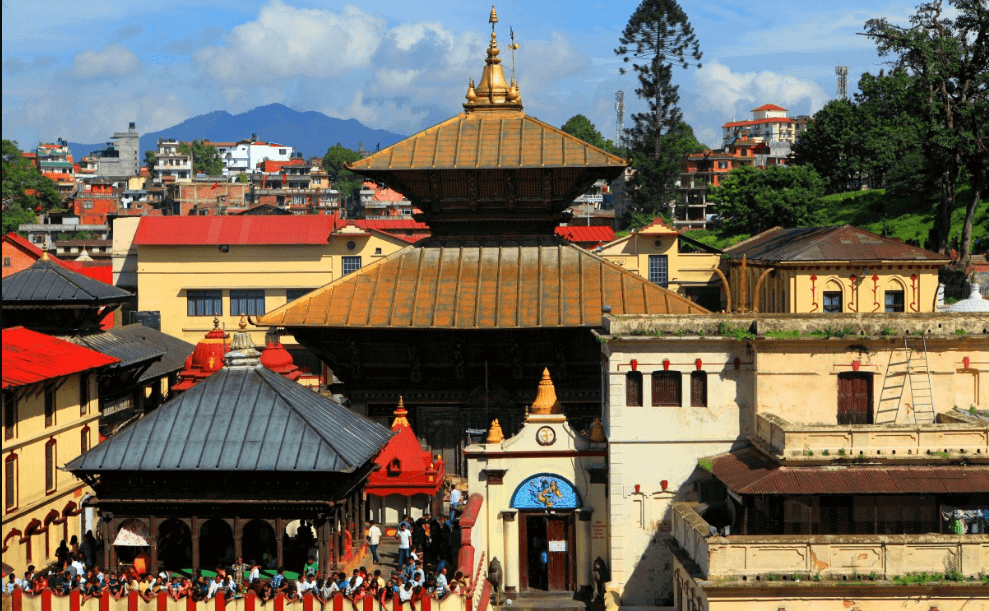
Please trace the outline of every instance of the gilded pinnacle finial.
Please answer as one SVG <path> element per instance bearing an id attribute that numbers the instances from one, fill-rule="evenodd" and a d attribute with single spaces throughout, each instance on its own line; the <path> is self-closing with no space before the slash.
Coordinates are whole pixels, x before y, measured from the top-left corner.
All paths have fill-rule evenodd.
<path id="1" fill-rule="evenodd" d="M 219 326 L 220 322 L 218 318 L 219 317 L 214 316 L 213 323 L 213 328 L 215 329 L 219 329 Z"/>
<path id="2" fill-rule="evenodd" d="M 43 261 L 49 261 L 50 259 L 50 257 L 48 253 L 43 251 L 40 259 Z"/>
<path id="3" fill-rule="evenodd" d="M 411 427 L 407 417 L 408 412 L 404 406 L 403 396 L 400 396 L 396 410 L 394 411 L 395 419 L 392 424 L 392 429 L 396 430 L 402 427 Z"/>
<path id="4" fill-rule="evenodd" d="M 493 419 L 490 430 L 486 439 L 486 442 L 490 444 L 499 443 L 504 440 L 504 434 L 498 419 Z"/>
<path id="5" fill-rule="evenodd" d="M 467 111 L 482 110 L 522 110 L 521 100 L 517 93 L 517 85 L 514 94 L 510 92 L 510 87 L 499 58 L 500 52 L 495 31 L 495 25 L 498 21 L 496 10 L 493 5 L 488 21 L 493 25 L 483 73 L 476 87 L 470 87 L 466 97 L 467 103 L 463 105 Z"/>
<path id="6" fill-rule="evenodd" d="M 246 314 L 242 314 L 238 325 L 241 330 L 242 330 L 246 329 L 248 324 Z"/>
<path id="7" fill-rule="evenodd" d="M 558 400 L 552 380 L 548 368 L 545 368 L 537 392 L 537 396 L 532 405 L 531 413 L 534 415 L 544 415 L 563 414 L 562 406 Z"/>
<path id="8" fill-rule="evenodd" d="M 489 21 L 492 25 L 492 30 L 494 26 L 494 24 L 498 23 L 498 19 L 495 7 L 493 4 L 490 12 Z"/>

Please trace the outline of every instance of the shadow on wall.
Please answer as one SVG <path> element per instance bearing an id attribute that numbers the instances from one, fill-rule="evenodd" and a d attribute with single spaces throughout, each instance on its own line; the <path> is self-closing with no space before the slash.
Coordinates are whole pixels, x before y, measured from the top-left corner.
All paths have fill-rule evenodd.
<path id="1" fill-rule="evenodd" d="M 621 597 L 622 606 L 665 606 L 672 605 L 673 587 L 673 558 L 662 538 L 672 536 L 667 533 L 656 532 L 651 537 L 634 569 L 627 577 Z M 641 534 L 647 537 L 647 532 Z"/>

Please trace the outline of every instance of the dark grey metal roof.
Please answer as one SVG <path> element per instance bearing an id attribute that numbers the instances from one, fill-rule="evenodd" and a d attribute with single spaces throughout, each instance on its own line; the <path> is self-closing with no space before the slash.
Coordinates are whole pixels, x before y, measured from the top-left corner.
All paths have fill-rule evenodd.
<path id="1" fill-rule="evenodd" d="M 263 367 L 233 367 L 229 365 L 69 463 L 66 468 L 70 471 L 100 473 L 115 471 L 177 470 L 182 471 L 290 471 L 353 472 L 373 458 L 393 434 L 389 429 Z"/>
<path id="2" fill-rule="evenodd" d="M 138 323 L 121 327 L 117 327 L 107 330 L 112 334 L 123 340 L 133 343 L 139 343 L 149 348 L 163 352 L 162 358 L 152 364 L 139 379 L 139 383 L 165 376 L 182 369 L 186 358 L 191 355 L 195 347 L 193 344 Z"/>
<path id="3" fill-rule="evenodd" d="M 869 261 L 873 260 L 946 263 L 949 259 L 943 255 L 906 244 L 897 240 L 883 237 L 849 225 L 797 228 L 778 228 L 769 230 L 724 250 L 731 259 L 739 259 L 744 255 L 750 260 L 779 262 L 792 261 Z"/>
<path id="4" fill-rule="evenodd" d="M 104 354 L 118 358 L 120 362 L 110 366 L 109 369 L 123 369 L 146 361 L 157 360 L 165 355 L 165 351 L 139 341 L 118 336 L 106 331 L 97 331 L 92 333 L 80 334 L 68 336 L 58 336 L 59 338 L 91 349 Z"/>
<path id="5" fill-rule="evenodd" d="M 79 304 L 121 302 L 133 296 L 131 293 L 65 268 L 52 261 L 41 259 L 22 271 L 10 275 L 2 280 L 2 303 L 4 307 L 45 303 L 56 303 L 68 305 Z"/>

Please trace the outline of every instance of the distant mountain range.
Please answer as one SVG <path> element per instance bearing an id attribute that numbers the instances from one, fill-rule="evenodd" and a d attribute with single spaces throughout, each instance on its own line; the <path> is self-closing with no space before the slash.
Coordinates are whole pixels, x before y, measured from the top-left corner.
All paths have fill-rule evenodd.
<path id="1" fill-rule="evenodd" d="M 236 141 L 248 138 L 255 132 L 261 141 L 272 141 L 293 147 L 307 157 L 324 154 L 328 148 L 339 143 L 355 151 L 361 141 L 367 149 L 373 151 L 378 144 L 383 148 L 407 137 L 383 130 L 370 129 L 354 119 L 344 120 L 330 117 L 315 111 L 299 112 L 280 104 L 270 104 L 236 115 L 223 111 L 216 111 L 189 119 L 177 125 L 154 133 L 142 134 L 140 138 L 141 156 L 143 161 L 143 151 L 157 149 L 157 139 L 162 138 L 172 138 L 182 141 L 205 138 L 214 141 Z M 76 160 L 94 151 L 105 148 L 105 143 L 87 144 L 68 142 L 69 146 Z M 126 118 L 116 130 L 125 131 L 127 127 Z M 113 134 L 107 133 L 107 142 Z"/>

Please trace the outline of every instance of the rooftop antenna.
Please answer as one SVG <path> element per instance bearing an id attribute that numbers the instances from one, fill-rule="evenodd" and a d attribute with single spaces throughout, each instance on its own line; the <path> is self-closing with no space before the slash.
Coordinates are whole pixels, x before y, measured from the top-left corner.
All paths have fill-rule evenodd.
<path id="1" fill-rule="evenodd" d="M 849 70 L 847 66 L 836 66 L 835 71 L 837 78 L 837 98 L 842 99 L 847 99 L 847 78 Z"/>
<path id="2" fill-rule="evenodd" d="M 623 149 L 624 135 L 624 112 L 625 108 L 624 99 L 624 91 L 618 90 L 615 95 L 616 101 L 615 107 L 617 115 L 616 120 L 616 144 L 619 149 Z"/>

